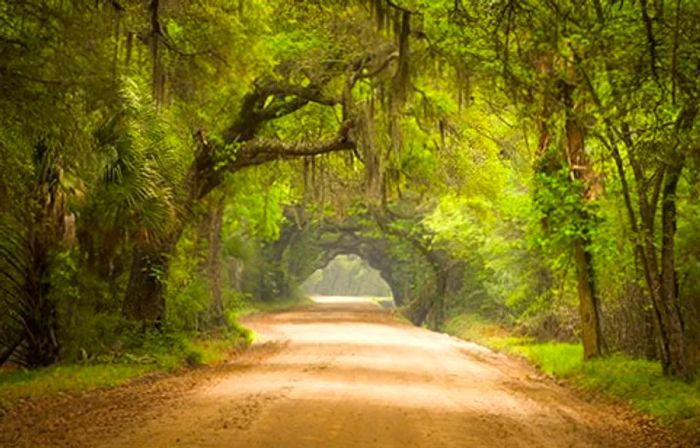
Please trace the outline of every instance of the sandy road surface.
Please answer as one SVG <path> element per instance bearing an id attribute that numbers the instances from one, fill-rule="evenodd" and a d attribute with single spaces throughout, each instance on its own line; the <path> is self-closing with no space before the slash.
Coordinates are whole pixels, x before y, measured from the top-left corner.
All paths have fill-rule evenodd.
<path id="1" fill-rule="evenodd" d="M 186 380 L 174 379 L 158 393 L 150 391 L 98 400 L 74 419 L 68 418 L 63 427 L 44 429 L 43 438 L 26 429 L 15 442 L 17 446 L 32 446 L 42 440 L 50 440 L 64 446 L 137 447 L 372 447 L 622 447 L 673 446 L 654 426 L 610 404 L 588 403 L 562 387 L 541 378 L 527 365 L 467 342 L 399 323 L 370 303 L 340 301 L 331 299 L 301 310 L 257 316 L 246 322 L 268 343 L 263 348 L 228 367 Z M 114 409 L 108 406 L 116 401 L 124 404 Z M 82 425 L 84 432 L 72 429 Z"/>

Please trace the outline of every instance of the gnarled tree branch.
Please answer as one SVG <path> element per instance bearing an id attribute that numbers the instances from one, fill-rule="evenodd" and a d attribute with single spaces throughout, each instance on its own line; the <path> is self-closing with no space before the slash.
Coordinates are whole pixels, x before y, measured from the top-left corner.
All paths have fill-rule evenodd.
<path id="1" fill-rule="evenodd" d="M 351 150 L 355 148 L 355 143 L 350 134 L 353 122 L 345 121 L 335 137 L 329 139 L 310 143 L 295 142 L 289 143 L 278 140 L 270 140 L 266 139 L 252 140 L 244 144 L 235 160 L 229 165 L 230 171 L 236 171 L 246 167 L 262 164 L 270 161 L 317 155 L 327 153 L 346 150 Z"/>

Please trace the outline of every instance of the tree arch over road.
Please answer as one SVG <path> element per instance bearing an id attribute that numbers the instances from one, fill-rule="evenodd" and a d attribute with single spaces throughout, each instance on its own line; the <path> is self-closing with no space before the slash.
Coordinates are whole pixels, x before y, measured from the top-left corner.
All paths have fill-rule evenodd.
<path id="1" fill-rule="evenodd" d="M 435 328 L 442 321 L 446 297 L 460 293 L 463 289 L 465 261 L 452 258 L 446 250 L 431 244 L 430 235 L 416 223 L 412 226 L 413 230 L 421 229 L 422 233 L 409 233 L 402 229 L 395 217 L 381 216 L 369 214 L 337 221 L 304 222 L 294 218 L 300 214 L 290 210 L 278 240 L 268 245 L 265 251 L 267 272 L 260 274 L 268 277 L 259 281 L 258 295 L 262 298 L 271 298 L 288 295 L 315 271 L 324 268 L 338 255 L 355 255 L 366 261 L 369 266 L 378 271 L 381 277 L 390 287 L 396 304 L 415 325 L 426 323 Z"/>

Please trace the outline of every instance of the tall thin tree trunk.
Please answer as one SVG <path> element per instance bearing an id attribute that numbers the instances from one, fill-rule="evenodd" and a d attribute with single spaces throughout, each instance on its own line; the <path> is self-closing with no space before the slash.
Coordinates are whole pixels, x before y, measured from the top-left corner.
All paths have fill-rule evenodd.
<path id="1" fill-rule="evenodd" d="M 654 214 L 641 196 L 647 194 L 640 191 L 641 223 L 641 229 L 643 245 L 645 274 L 652 301 L 657 327 L 662 368 L 665 374 L 685 379 L 689 378 L 690 370 L 687 360 L 682 319 L 677 297 L 677 285 L 675 269 L 674 248 L 676 218 L 675 213 L 675 192 L 682 165 L 671 168 L 668 172 L 662 200 L 662 237 L 661 260 L 657 258 L 658 252 L 654 234 Z"/>
<path id="2" fill-rule="evenodd" d="M 36 229 L 31 229 L 28 241 L 27 273 L 24 286 L 26 294 L 30 298 L 27 304 L 29 308 L 23 315 L 25 337 L 24 344 L 25 350 L 24 361 L 28 367 L 47 366 L 57 361 L 59 353 L 59 345 L 56 338 L 57 322 L 57 312 L 56 305 L 50 300 L 51 284 L 48 278 L 52 259 L 50 252 L 56 249 L 51 247 L 55 242 L 55 235 L 44 236 Z M 44 215 L 38 224 L 45 224 Z M 51 225 L 49 233 L 54 233 Z"/>
<path id="3" fill-rule="evenodd" d="M 134 249 L 130 276 L 122 308 L 122 312 L 125 318 L 141 321 L 148 326 L 153 325 L 158 326 L 163 320 L 165 316 L 165 296 L 166 282 L 169 265 L 169 259 L 171 252 L 171 244 L 160 244 L 147 250 L 139 247 Z"/>
<path id="4" fill-rule="evenodd" d="M 568 165 L 573 179 L 583 182 L 584 189 L 579 200 L 580 211 L 578 218 L 579 233 L 573 244 L 574 260 L 576 269 L 577 279 L 584 359 L 590 359 L 601 356 L 603 352 L 603 342 L 600 321 L 600 307 L 596 289 L 593 256 L 589 248 L 591 243 L 590 234 L 591 218 L 585 209 L 587 203 L 595 198 L 597 185 L 595 177 L 585 150 L 585 132 L 575 115 L 573 100 L 574 84 L 568 84 L 563 87 L 564 102 L 566 106 L 566 120 L 565 124 L 566 138 L 566 152 Z"/>
<path id="5" fill-rule="evenodd" d="M 224 315 L 223 294 L 223 287 L 221 275 L 222 259 L 222 235 L 221 235 L 223 219 L 224 203 L 223 199 L 218 199 L 212 202 L 214 202 L 208 214 L 208 240 L 207 265 L 207 276 L 209 280 L 211 299 L 209 310 L 209 323 L 215 326 L 219 326 L 225 323 Z"/>
<path id="6" fill-rule="evenodd" d="M 11 265 L 14 269 L 18 269 L 13 277 L 16 285 L 20 287 L 23 293 L 16 309 L 1 311 L 12 314 L 22 323 L 19 332 L 20 342 L 15 348 L 3 354 L 3 358 L 12 356 L 15 350 L 21 351 L 20 361 L 28 367 L 48 366 L 58 359 L 60 347 L 56 335 L 58 329 L 57 310 L 56 304 L 51 297 L 50 273 L 54 257 L 60 248 L 65 229 L 66 204 L 59 188 L 61 171 L 56 155 L 41 141 L 34 146 L 34 166 L 37 176 L 29 204 L 35 212 L 24 216 L 27 233 L 21 240 L 22 251 L 16 254 Z"/>
<path id="7" fill-rule="evenodd" d="M 591 359 L 602 355 L 602 341 L 599 314 L 599 304 L 595 285 L 592 259 L 592 255 L 586 247 L 589 243 L 588 238 L 579 240 L 574 243 L 574 260 L 576 268 L 578 293 L 579 297 L 579 312 L 581 321 L 582 337 L 582 341 L 585 359 Z"/>
<path id="8" fill-rule="evenodd" d="M 676 190 L 684 162 L 680 160 L 671 165 L 668 170 L 662 195 L 662 236 L 660 286 L 659 296 L 662 321 L 666 330 L 666 336 L 667 358 L 664 363 L 664 369 L 667 374 L 688 380 L 691 372 L 687 357 L 683 321 L 678 296 L 678 286 L 675 262 L 675 239 L 677 214 L 676 207 Z"/>
<path id="9" fill-rule="evenodd" d="M 164 98 L 164 73 L 162 69 L 161 52 L 161 45 L 160 41 L 162 32 L 160 22 L 160 0 L 151 0 L 149 8 L 150 12 L 151 31 L 150 32 L 150 47 L 152 67 L 152 95 L 156 103 L 160 106 Z"/>

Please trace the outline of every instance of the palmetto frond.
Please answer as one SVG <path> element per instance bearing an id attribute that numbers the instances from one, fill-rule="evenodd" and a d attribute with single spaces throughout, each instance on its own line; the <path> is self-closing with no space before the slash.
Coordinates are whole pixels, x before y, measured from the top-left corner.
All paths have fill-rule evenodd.
<path id="1" fill-rule="evenodd" d="M 172 136 L 176 134 L 167 118 L 160 115 L 143 87 L 127 79 L 122 92 L 122 110 L 105 121 L 95 132 L 98 152 L 102 160 L 100 180 L 96 187 L 100 192 L 95 203 L 90 205 L 97 211 L 93 215 L 99 217 L 101 226 L 109 228 L 124 227 L 131 236 L 156 240 L 166 234 L 172 227 L 178 215 L 178 198 L 176 191 L 186 167 L 186 162 L 181 155 L 186 144 Z"/>

